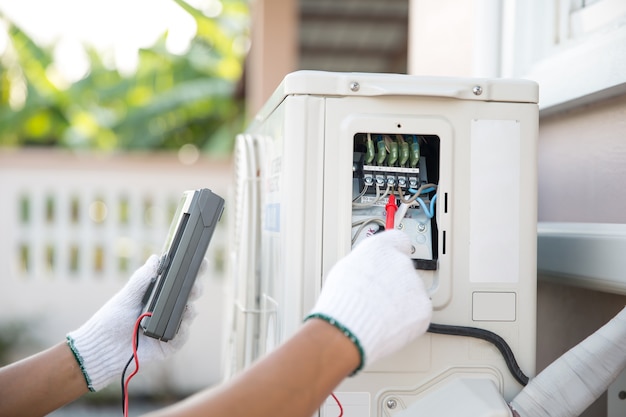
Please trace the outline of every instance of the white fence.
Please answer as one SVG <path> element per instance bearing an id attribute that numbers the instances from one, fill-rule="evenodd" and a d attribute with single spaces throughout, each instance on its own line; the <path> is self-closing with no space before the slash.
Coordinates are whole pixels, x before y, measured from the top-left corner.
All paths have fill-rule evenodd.
<path id="1" fill-rule="evenodd" d="M 86 320 L 121 287 L 136 268 L 152 253 L 160 252 L 173 212 L 184 190 L 207 187 L 227 199 L 232 177 L 230 162 L 201 159 L 192 165 L 183 165 L 174 154 L 151 154 L 110 156 L 43 151 L 12 151 L 2 150 L 0 158 L 0 325 L 17 320 L 27 322 L 29 331 L 39 344 L 36 348 L 46 347 L 64 340 L 65 334 Z M 166 363 L 143 370 L 132 384 L 140 389 L 157 391 L 168 389 L 184 394 L 214 383 L 220 379 L 223 323 L 227 239 L 228 199 L 227 208 L 215 233 L 207 254 L 211 264 L 203 295 L 197 303 L 199 314 L 192 326 L 190 339 L 181 352 Z"/>

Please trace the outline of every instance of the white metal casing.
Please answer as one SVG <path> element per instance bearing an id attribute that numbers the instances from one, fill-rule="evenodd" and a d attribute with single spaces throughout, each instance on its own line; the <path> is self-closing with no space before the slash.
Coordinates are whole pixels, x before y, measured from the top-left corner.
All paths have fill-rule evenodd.
<path id="1" fill-rule="evenodd" d="M 509 343 L 522 370 L 529 376 L 535 371 L 536 286 L 536 191 L 537 85 L 529 81 L 469 79 L 382 74 L 336 73 L 301 71 L 288 75 L 246 131 L 237 138 L 237 164 L 239 192 L 255 188 L 253 200 L 238 198 L 235 203 L 242 219 L 254 219 L 242 227 L 235 227 L 235 241 L 247 243 L 246 251 L 235 245 L 233 259 L 238 273 L 233 327 L 231 372 L 238 371 L 294 333 L 312 307 L 323 284 L 323 276 L 351 249 L 353 136 L 361 131 L 436 135 L 440 140 L 438 195 L 436 214 L 438 230 L 437 271 L 420 271 L 434 303 L 433 323 L 478 327 L 495 332 Z M 344 405 L 344 416 L 394 416 L 438 384 L 463 377 L 490 379 L 508 400 L 522 388 L 511 376 L 500 353 L 490 344 L 481 340 L 428 333 L 402 351 L 367 367 L 359 375 L 347 379 L 335 392 Z M 319 415 L 332 417 L 336 410 L 323 406 Z M 386 405 L 391 398 L 399 405 L 392 409 Z M 242 171 L 241 166 L 252 159 L 256 162 Z"/>

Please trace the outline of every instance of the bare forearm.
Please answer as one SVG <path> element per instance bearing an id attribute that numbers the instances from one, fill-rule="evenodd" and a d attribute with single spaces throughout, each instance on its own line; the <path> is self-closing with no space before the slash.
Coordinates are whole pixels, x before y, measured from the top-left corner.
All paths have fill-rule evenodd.
<path id="1" fill-rule="evenodd" d="M 200 416 L 263 417 L 267 416 L 276 417 L 310 417 L 319 407 L 337 385 L 358 366 L 360 357 L 356 348 L 348 338 L 335 328 L 322 321 L 313 319 L 307 322 L 298 334 L 276 350 L 224 386 L 216 389 L 202 392 L 179 404 L 150 415 L 150 417 L 189 417 Z"/>
<path id="2" fill-rule="evenodd" d="M 76 399 L 88 391 L 86 383 L 78 364 L 68 346 L 63 342 L 53 347 L 35 355 L 0 369 L 0 416 L 39 416 L 44 415 Z"/>

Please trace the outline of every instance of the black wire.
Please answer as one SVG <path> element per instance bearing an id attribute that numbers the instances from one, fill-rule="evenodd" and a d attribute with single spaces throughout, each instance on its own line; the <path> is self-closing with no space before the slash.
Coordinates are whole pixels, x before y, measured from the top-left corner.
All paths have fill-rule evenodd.
<path id="1" fill-rule="evenodd" d="M 431 323 L 428 332 L 436 334 L 443 334 L 448 335 L 472 337 L 484 340 L 493 344 L 500 352 L 503 356 L 507 366 L 512 375 L 521 385 L 525 386 L 529 383 L 529 379 L 520 368 L 511 349 L 504 339 L 495 333 L 484 329 L 463 326 L 445 325 Z"/>
<path id="2" fill-rule="evenodd" d="M 125 411 L 125 400 L 126 396 L 125 389 L 125 375 L 129 367 L 135 356 L 133 352 L 130 357 L 123 370 L 121 377 L 121 383 L 122 411 L 122 415 L 124 415 Z M 136 334 L 135 345 L 138 350 L 139 344 L 139 328 Z"/>

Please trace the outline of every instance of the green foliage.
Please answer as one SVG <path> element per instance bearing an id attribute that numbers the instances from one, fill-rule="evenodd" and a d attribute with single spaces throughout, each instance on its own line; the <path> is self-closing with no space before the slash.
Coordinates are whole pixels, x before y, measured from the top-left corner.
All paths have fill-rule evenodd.
<path id="1" fill-rule="evenodd" d="M 173 0 L 193 17 L 197 26 L 197 32 L 187 53 L 177 56 L 166 49 L 167 32 L 152 47 L 140 51 L 137 69 L 132 75 L 121 74 L 117 69 L 108 67 L 96 50 L 86 49 L 91 68 L 84 78 L 68 86 L 59 86 L 54 82 L 52 49 L 37 45 L 17 26 L 7 21 L 10 46 L 0 58 L 0 146 L 56 146 L 85 149 L 177 149 L 186 143 L 211 152 L 230 152 L 234 139 L 234 133 L 243 127 L 243 102 L 234 95 L 236 85 L 242 74 L 243 48 L 237 48 L 238 42 L 245 37 L 248 24 L 248 8 L 245 0 L 222 0 L 222 11 L 218 17 L 211 19 L 182 0 Z"/>

